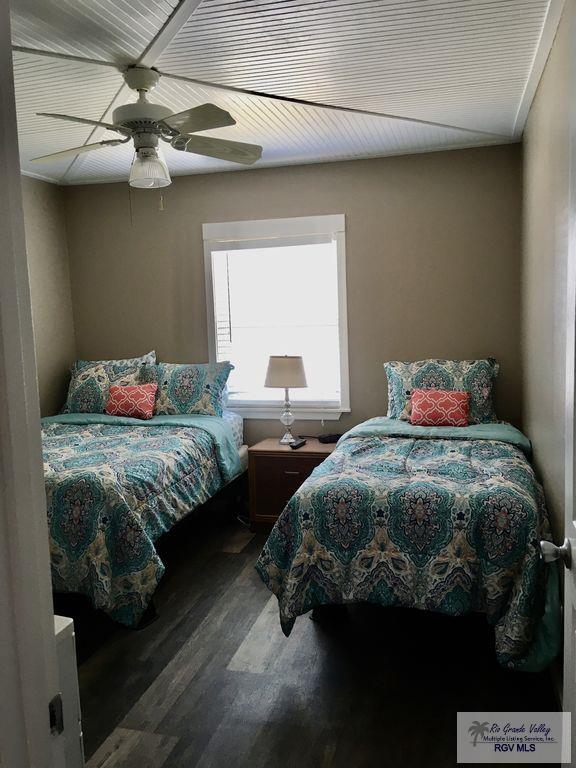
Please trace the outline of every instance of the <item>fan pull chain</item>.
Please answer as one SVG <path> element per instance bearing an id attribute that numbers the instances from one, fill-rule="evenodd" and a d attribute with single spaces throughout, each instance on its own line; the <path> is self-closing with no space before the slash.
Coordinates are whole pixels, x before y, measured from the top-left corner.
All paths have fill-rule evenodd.
<path id="1" fill-rule="evenodd" d="M 163 197 L 162 193 L 160 193 L 159 200 L 159 211 L 163 211 L 165 210 L 164 205 Z"/>
<path id="2" fill-rule="evenodd" d="M 134 226 L 133 213 L 132 193 L 132 189 L 130 185 L 128 185 L 129 208 L 130 222 L 130 223 L 132 227 Z"/>

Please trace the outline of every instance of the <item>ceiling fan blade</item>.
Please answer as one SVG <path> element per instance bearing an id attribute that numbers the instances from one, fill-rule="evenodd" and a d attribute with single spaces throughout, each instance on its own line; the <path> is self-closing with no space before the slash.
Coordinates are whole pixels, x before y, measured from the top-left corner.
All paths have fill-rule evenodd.
<path id="1" fill-rule="evenodd" d="M 236 122 L 230 113 L 209 102 L 200 106 L 189 109 L 166 118 L 164 121 L 169 127 L 177 130 L 183 134 L 187 134 L 236 124 Z"/>
<path id="2" fill-rule="evenodd" d="M 119 144 L 125 143 L 128 139 L 117 139 L 115 140 L 109 140 L 83 145 L 82 146 L 53 153 L 31 159 L 32 162 L 47 162 L 77 155 L 87 152 L 106 146 L 115 146 Z"/>
<path id="3" fill-rule="evenodd" d="M 45 116 L 64 120 L 74 122 L 96 126 L 105 128 L 109 130 L 125 134 L 130 136 L 130 132 L 126 129 L 110 123 L 78 117 L 65 115 L 56 113 L 35 113 L 39 116 Z"/>
<path id="4" fill-rule="evenodd" d="M 204 136 L 192 135 L 183 147 L 175 146 L 188 152 L 244 164 L 249 165 L 253 164 L 261 157 L 262 151 L 262 146 Z M 173 143 L 179 140 L 183 144 L 182 137 L 177 137 Z"/>

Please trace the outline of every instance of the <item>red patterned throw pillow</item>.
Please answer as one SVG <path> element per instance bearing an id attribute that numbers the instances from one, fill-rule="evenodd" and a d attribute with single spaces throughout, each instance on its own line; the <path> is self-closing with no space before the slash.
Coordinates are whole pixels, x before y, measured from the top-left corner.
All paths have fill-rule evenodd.
<path id="1" fill-rule="evenodd" d="M 469 415 L 469 393 L 465 391 L 453 390 L 414 389 L 411 394 L 411 403 L 410 424 L 424 426 L 467 426 Z"/>
<path id="2" fill-rule="evenodd" d="M 158 387 L 157 383 L 147 383 L 149 384 L 131 385 L 126 386 L 116 385 L 111 385 L 109 391 L 109 397 L 105 412 L 110 415 L 119 416 L 124 416 L 142 419 L 148 419 L 152 418 L 154 412 L 155 400 Z"/>

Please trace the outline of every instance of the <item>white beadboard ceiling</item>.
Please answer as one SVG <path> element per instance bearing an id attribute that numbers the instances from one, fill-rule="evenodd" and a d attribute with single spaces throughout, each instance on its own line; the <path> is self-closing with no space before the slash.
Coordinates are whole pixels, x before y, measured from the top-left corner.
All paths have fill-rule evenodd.
<path id="1" fill-rule="evenodd" d="M 178 4 L 177 0 L 15 0 L 11 4 L 12 39 L 14 44 L 39 50 L 75 55 L 80 57 L 128 64 L 138 58 L 166 23 Z"/>
<path id="2" fill-rule="evenodd" d="M 505 143 L 519 139 L 560 18 L 563 0 L 179 0 L 12 0 L 12 33 L 22 172 L 64 184 L 127 180 L 133 152 L 129 145 L 104 148 L 78 157 L 40 165 L 30 162 L 32 157 L 115 136 L 100 129 L 34 116 L 44 110 L 109 121 L 114 107 L 133 100 L 136 95 L 123 84 L 121 69 L 131 62 L 154 67 L 174 77 L 163 77 L 149 99 L 178 111 L 210 101 L 231 112 L 238 125 L 208 132 L 214 136 L 263 145 L 260 167 L 382 156 Z M 176 151 L 162 145 L 172 175 L 243 169 L 235 164 Z"/>

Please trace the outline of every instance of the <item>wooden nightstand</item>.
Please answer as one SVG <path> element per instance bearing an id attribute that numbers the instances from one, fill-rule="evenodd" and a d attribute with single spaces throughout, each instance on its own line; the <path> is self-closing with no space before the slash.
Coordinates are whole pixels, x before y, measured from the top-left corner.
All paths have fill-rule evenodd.
<path id="1" fill-rule="evenodd" d="M 250 517 L 252 529 L 269 529 L 280 515 L 290 498 L 311 473 L 335 448 L 335 444 L 322 444 L 315 438 L 308 438 L 305 446 L 295 450 L 286 445 L 281 445 L 277 438 L 268 438 L 249 448 Z"/>

